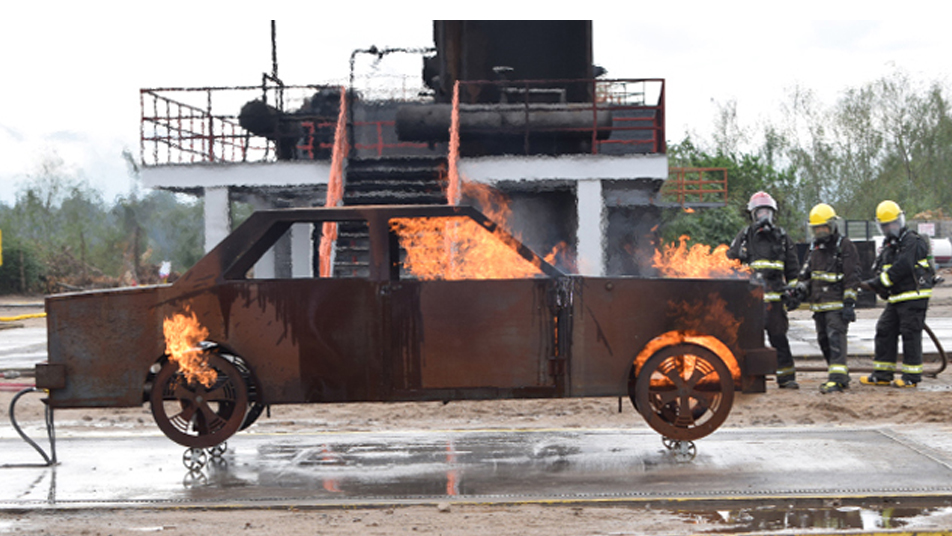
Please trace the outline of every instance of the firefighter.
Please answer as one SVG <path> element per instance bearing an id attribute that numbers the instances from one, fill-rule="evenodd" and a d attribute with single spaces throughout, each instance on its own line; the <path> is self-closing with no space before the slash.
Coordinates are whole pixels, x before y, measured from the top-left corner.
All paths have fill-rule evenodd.
<path id="1" fill-rule="evenodd" d="M 751 195 L 747 208 L 752 222 L 735 237 L 727 254 L 728 258 L 740 260 L 754 270 L 755 276 L 763 281 L 765 289 L 766 329 L 770 345 L 777 350 L 778 366 L 776 376 L 778 387 L 786 389 L 800 389 L 796 379 L 795 368 L 787 335 L 789 324 L 784 305 L 786 297 L 783 291 L 788 284 L 795 284 L 798 268 L 797 257 L 793 242 L 782 228 L 777 225 L 777 203 L 768 193 L 760 191 Z"/>
<path id="2" fill-rule="evenodd" d="M 921 337 L 935 274 L 929 259 L 929 247 L 927 241 L 917 233 L 906 228 L 904 214 L 898 204 L 890 200 L 879 203 L 876 212 L 876 221 L 885 238 L 874 263 L 875 277 L 862 283 L 864 289 L 875 291 L 887 304 L 876 325 L 874 364 L 874 373 L 860 378 L 861 383 L 866 385 L 885 386 L 890 385 L 901 388 L 916 387 L 921 380 L 922 370 L 922 348 Z M 892 379 L 897 369 L 898 337 L 903 343 L 903 359 L 901 379 Z"/>
<path id="3" fill-rule="evenodd" d="M 857 248 L 848 238 L 840 234 L 836 226 L 837 215 L 831 205 L 820 203 L 810 210 L 809 223 L 813 236 L 807 256 L 798 277 L 799 282 L 793 290 L 795 299 L 809 301 L 815 324 L 818 342 L 828 367 L 828 380 L 819 387 L 822 393 L 840 392 L 848 388 L 850 379 L 847 363 L 847 338 L 848 324 L 856 320 L 855 307 L 858 286 L 861 282 Z"/>

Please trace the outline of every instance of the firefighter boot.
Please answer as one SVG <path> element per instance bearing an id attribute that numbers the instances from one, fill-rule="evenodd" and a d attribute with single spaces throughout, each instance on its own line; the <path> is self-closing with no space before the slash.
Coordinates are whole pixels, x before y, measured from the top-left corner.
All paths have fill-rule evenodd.
<path id="1" fill-rule="evenodd" d="M 829 381 L 820 385 L 819 389 L 821 393 L 826 394 L 834 392 L 843 392 L 846 386 L 837 382 L 833 381 Z"/>
<path id="2" fill-rule="evenodd" d="M 799 385 L 796 381 L 794 376 L 785 376 L 783 377 L 778 377 L 777 379 L 778 387 L 781 389 L 789 389 L 794 390 L 799 389 Z"/>
<path id="3" fill-rule="evenodd" d="M 917 387 L 917 383 L 900 379 L 896 379 L 891 382 L 891 385 L 898 388 L 913 388 Z"/>
<path id="4" fill-rule="evenodd" d="M 891 378 L 887 379 L 884 377 L 878 376 L 874 373 L 869 376 L 860 376 L 860 383 L 864 385 L 881 386 L 889 386 L 892 382 Z"/>

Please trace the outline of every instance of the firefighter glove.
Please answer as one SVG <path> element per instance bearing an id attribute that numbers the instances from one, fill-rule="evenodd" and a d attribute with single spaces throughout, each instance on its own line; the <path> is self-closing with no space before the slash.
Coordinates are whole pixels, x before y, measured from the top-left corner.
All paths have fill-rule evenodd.
<path id="1" fill-rule="evenodd" d="M 799 283 L 796 285 L 792 285 L 785 288 L 782 297 L 785 305 L 788 311 L 796 310 L 807 296 L 807 289 L 804 283 Z"/>
<path id="2" fill-rule="evenodd" d="M 853 301 L 849 301 L 844 303 L 844 307 L 841 311 L 841 315 L 844 322 L 849 323 L 853 323 L 856 319 L 856 315 Z"/>
<path id="3" fill-rule="evenodd" d="M 879 279 L 879 277 L 875 277 L 860 283 L 860 288 L 866 290 L 875 292 L 880 298 L 886 300 L 889 296 L 889 292 Z"/>

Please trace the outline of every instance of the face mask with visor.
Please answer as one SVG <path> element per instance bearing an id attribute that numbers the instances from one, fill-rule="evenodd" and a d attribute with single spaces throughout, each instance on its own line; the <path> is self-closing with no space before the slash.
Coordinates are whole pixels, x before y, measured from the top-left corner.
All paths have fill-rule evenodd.
<path id="1" fill-rule="evenodd" d="M 753 216 L 754 220 L 758 226 L 762 226 L 766 224 L 772 224 L 773 212 L 772 208 L 766 207 L 758 207 L 754 209 Z"/>
<path id="2" fill-rule="evenodd" d="M 904 214 L 900 214 L 898 218 L 892 221 L 884 223 L 878 223 L 879 230 L 885 237 L 897 238 L 905 224 L 905 219 Z"/>

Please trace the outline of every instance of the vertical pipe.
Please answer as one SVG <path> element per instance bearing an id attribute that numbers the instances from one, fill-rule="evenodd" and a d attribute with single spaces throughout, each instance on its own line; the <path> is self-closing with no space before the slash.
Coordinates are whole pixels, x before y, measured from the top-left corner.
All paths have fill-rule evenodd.
<path id="1" fill-rule="evenodd" d="M 215 162 L 214 141 L 214 120 L 212 114 L 212 100 L 211 89 L 206 90 L 207 96 L 207 112 L 209 128 L 208 136 L 208 154 L 209 162 Z"/>
<path id="2" fill-rule="evenodd" d="M 278 67 L 276 47 L 276 21 L 271 19 L 271 37 L 272 59 L 272 78 L 276 81 L 278 78 Z"/>
<path id="3" fill-rule="evenodd" d="M 144 90 L 140 90 L 140 165 L 145 165 L 145 120 L 144 97 Z"/>

